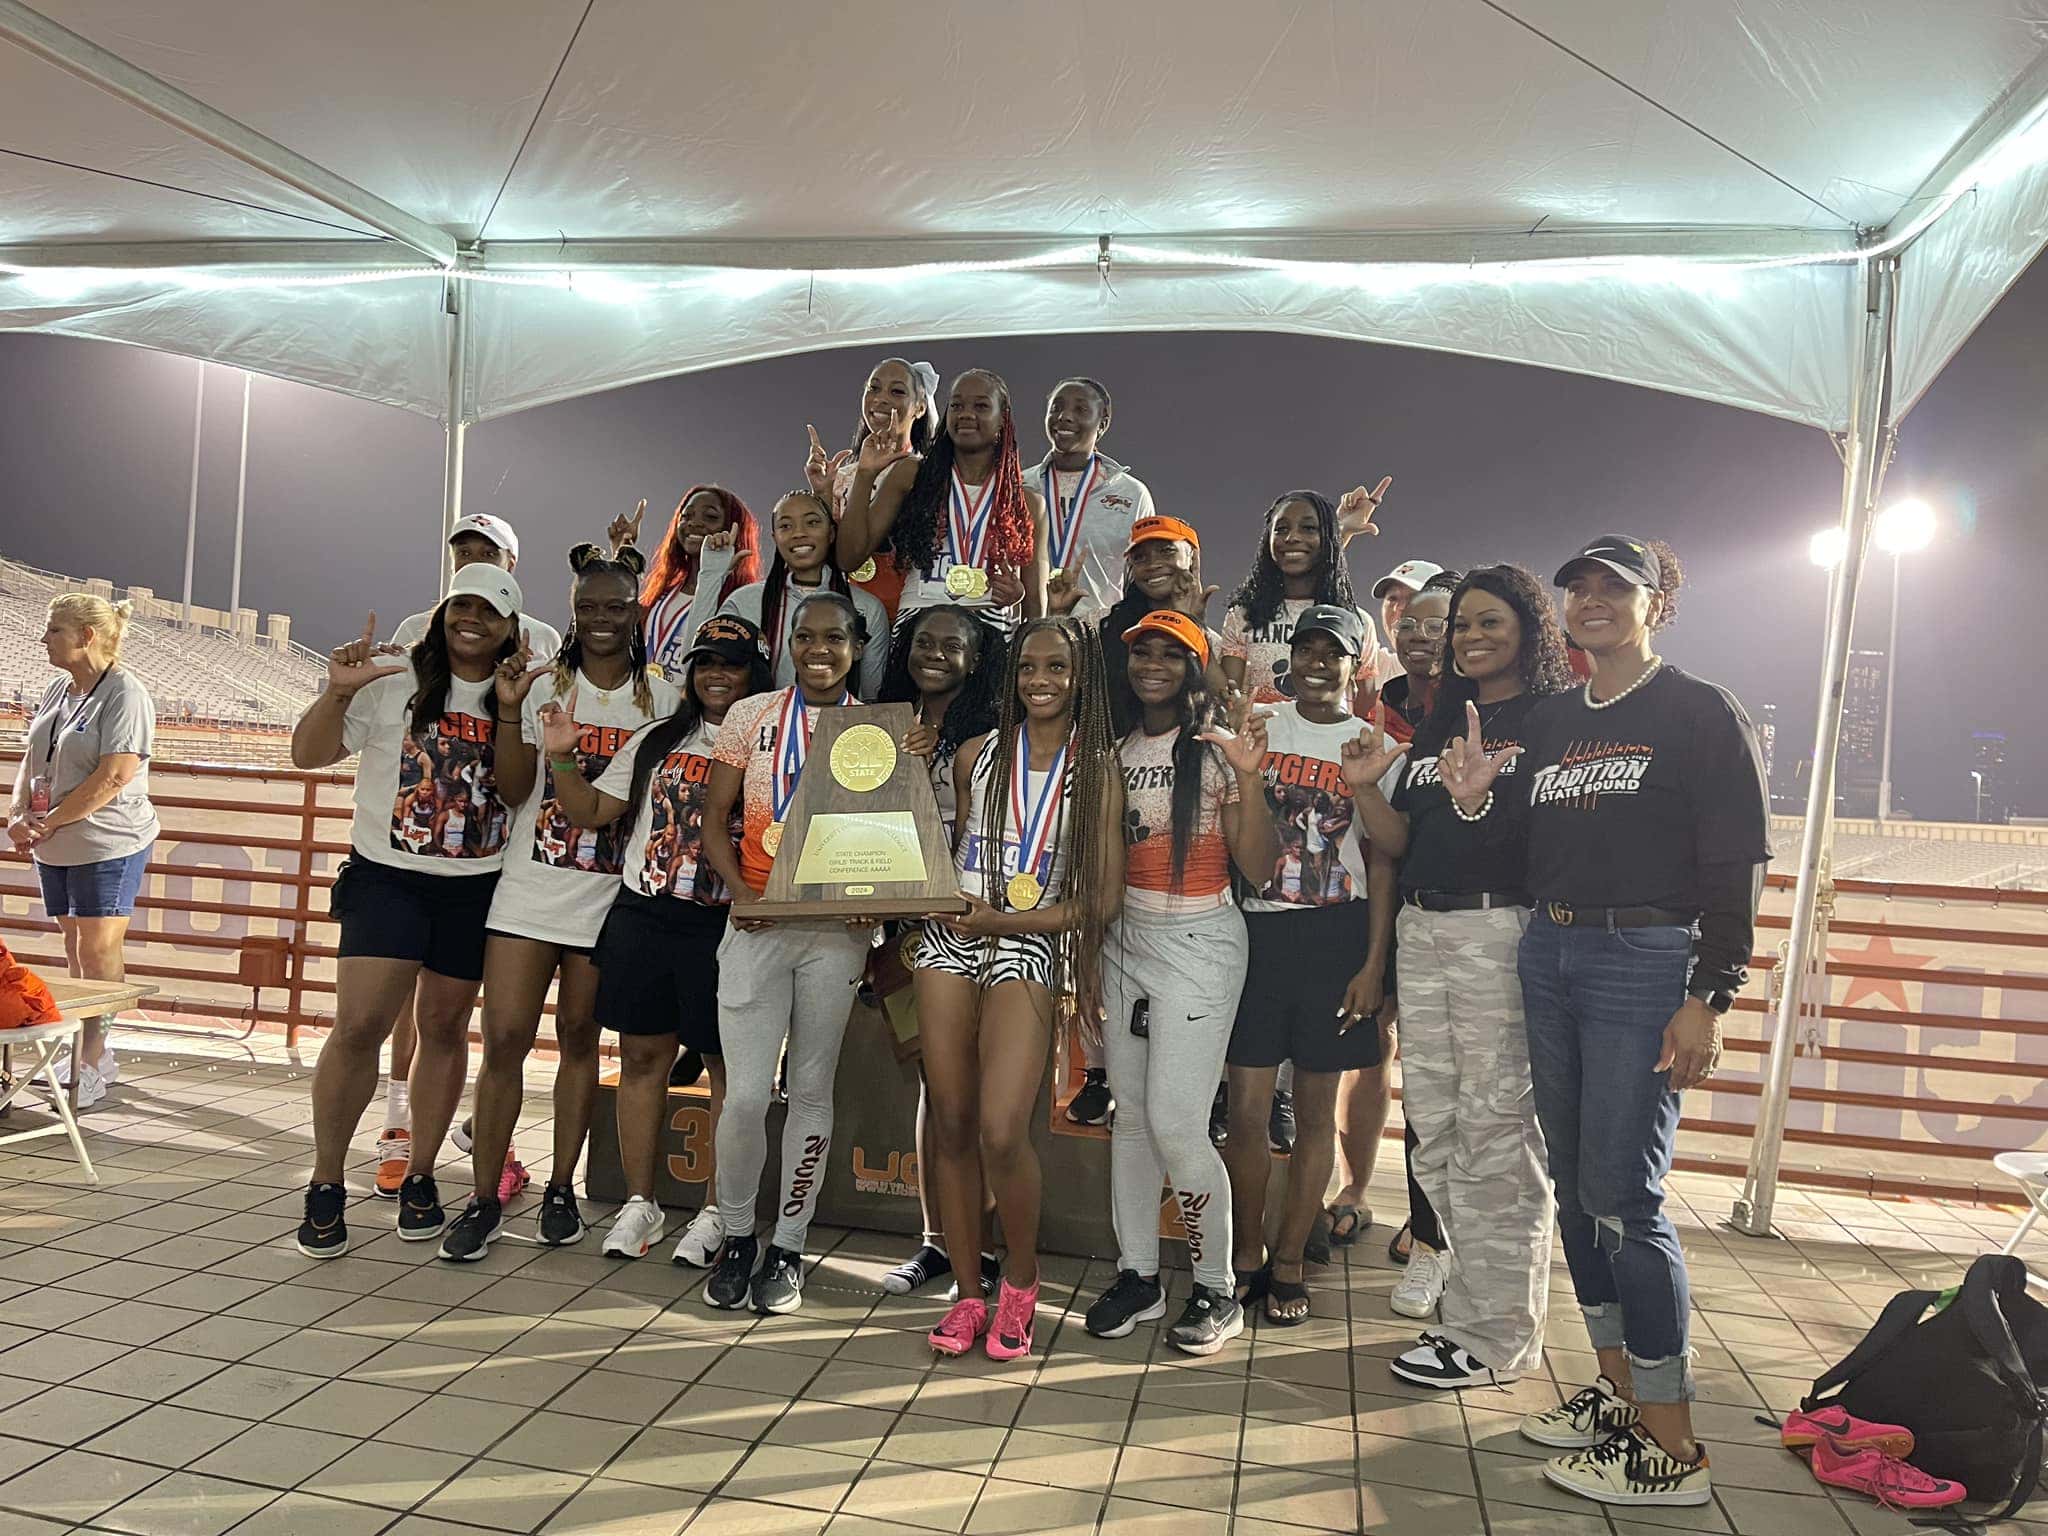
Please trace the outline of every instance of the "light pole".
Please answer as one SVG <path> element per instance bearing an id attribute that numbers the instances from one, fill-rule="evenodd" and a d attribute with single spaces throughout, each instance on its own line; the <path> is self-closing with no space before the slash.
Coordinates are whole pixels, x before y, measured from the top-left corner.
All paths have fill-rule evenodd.
<path id="1" fill-rule="evenodd" d="M 1892 763 L 1893 721 L 1903 554 L 1927 547 L 1934 535 L 1937 519 L 1926 502 L 1910 498 L 1887 507 L 1877 518 L 1872 532 L 1879 549 L 1892 555 L 1891 601 L 1886 659 L 1886 682 L 1877 820 L 1889 820 L 1892 810 Z M 1827 570 L 1839 563 L 1845 552 L 1845 535 L 1839 527 L 1830 527 L 1813 534 L 1809 544 L 1809 557 L 1815 565 Z"/>

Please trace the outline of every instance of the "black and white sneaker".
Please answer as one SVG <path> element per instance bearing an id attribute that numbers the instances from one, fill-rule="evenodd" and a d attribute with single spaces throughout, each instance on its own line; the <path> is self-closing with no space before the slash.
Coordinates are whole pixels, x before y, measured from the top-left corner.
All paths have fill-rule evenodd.
<path id="1" fill-rule="evenodd" d="M 1084 1072 L 1084 1083 L 1071 1100 L 1065 1112 L 1067 1120 L 1072 1123 L 1093 1126 L 1107 1124 L 1115 1107 L 1106 1078 L 1106 1068 L 1087 1068 Z"/>
<path id="2" fill-rule="evenodd" d="M 1185 1353 L 1196 1356 L 1211 1356 L 1244 1331 L 1243 1307 L 1228 1293 L 1196 1284 L 1180 1317 L 1168 1332 L 1169 1342 Z"/>
<path id="3" fill-rule="evenodd" d="M 446 1214 L 440 1202 L 436 1180 L 431 1174 L 415 1173 L 409 1174 L 400 1188 L 398 1198 L 397 1234 L 401 1239 L 409 1241 L 427 1241 L 439 1236 L 447 1224 Z"/>
<path id="4" fill-rule="evenodd" d="M 1433 1388 L 1454 1389 L 1475 1386 L 1506 1385 L 1518 1379 L 1518 1374 L 1495 1371 L 1469 1352 L 1437 1332 L 1424 1332 L 1417 1347 L 1406 1352 L 1388 1363 L 1394 1375 L 1415 1384 Z"/>
<path id="5" fill-rule="evenodd" d="M 886 1273 L 882 1280 L 883 1290 L 894 1295 L 911 1295 L 930 1282 L 950 1274 L 952 1270 L 950 1258 L 943 1250 L 929 1243 L 923 1243 L 911 1257 Z"/>
<path id="6" fill-rule="evenodd" d="M 1547 1461 L 1544 1470 L 1548 1482 L 1576 1494 L 1607 1505 L 1691 1506 L 1708 1504 L 1712 1496 L 1710 1464 L 1704 1446 L 1698 1448 L 1692 1461 L 1678 1460 L 1634 1427 L 1595 1446 Z"/>
<path id="7" fill-rule="evenodd" d="M 502 1218 L 502 1206 L 496 1198 L 473 1197 L 460 1216 L 447 1225 L 439 1250 L 439 1258 L 453 1262 L 473 1262 L 484 1257 L 492 1240 L 498 1233 Z"/>
<path id="8" fill-rule="evenodd" d="M 684 1048 L 670 1069 L 669 1084 L 676 1087 L 692 1087 L 702 1078 L 705 1068 L 704 1056 L 693 1048 Z"/>
<path id="9" fill-rule="evenodd" d="M 1123 1269 L 1108 1290 L 1089 1308 L 1085 1318 L 1086 1331 L 1092 1336 L 1111 1339 L 1126 1337 L 1141 1323 L 1155 1321 L 1163 1317 L 1166 1309 L 1164 1292 L 1156 1276 L 1147 1279 L 1134 1270 Z"/>
<path id="10" fill-rule="evenodd" d="M 703 1291 L 707 1306 L 723 1310 L 736 1310 L 748 1304 L 751 1280 L 758 1252 L 757 1239 L 752 1235 L 727 1239 Z"/>
<path id="11" fill-rule="evenodd" d="M 303 1255 L 317 1259 L 330 1259 L 344 1254 L 349 1244 L 344 1214 L 348 1193 L 340 1183 L 315 1183 L 306 1190 L 305 1215 L 296 1235 L 296 1246 Z"/>
<path id="12" fill-rule="evenodd" d="M 754 1311 L 765 1314 L 785 1314 L 801 1308 L 804 1277 L 803 1256 L 800 1252 L 790 1251 L 771 1243 L 765 1250 L 761 1267 L 752 1284 L 751 1299 Z"/>
<path id="13" fill-rule="evenodd" d="M 1000 1257 L 984 1251 L 980 1259 L 980 1282 L 982 1299 L 986 1302 L 993 1303 L 997 1296 L 1002 1270 Z M 949 1304 L 957 1303 L 960 1298 L 960 1288 L 957 1276 L 946 1292 L 946 1299 Z"/>
<path id="14" fill-rule="evenodd" d="M 1209 1139 L 1214 1146 L 1221 1148 L 1227 1143 L 1229 1131 L 1228 1096 L 1227 1085 L 1219 1084 L 1211 1106 L 1208 1128 Z"/>
<path id="15" fill-rule="evenodd" d="M 1273 1096 L 1269 1112 L 1269 1143 L 1272 1152 L 1290 1155 L 1296 1142 L 1297 1125 L 1292 1092 L 1277 1089 Z"/>
<path id="16" fill-rule="evenodd" d="M 539 1241 L 546 1246 L 566 1246 L 578 1242 L 586 1231 L 572 1187 L 549 1184 L 545 1189 L 539 1223 Z"/>
<path id="17" fill-rule="evenodd" d="M 1557 1407 L 1526 1415 L 1520 1423 L 1521 1436 L 1538 1444 L 1557 1449 L 1574 1449 L 1594 1447 L 1637 1424 L 1640 1416 L 1634 1405 L 1619 1396 L 1612 1381 L 1603 1375 L 1594 1386 L 1588 1387 Z"/>

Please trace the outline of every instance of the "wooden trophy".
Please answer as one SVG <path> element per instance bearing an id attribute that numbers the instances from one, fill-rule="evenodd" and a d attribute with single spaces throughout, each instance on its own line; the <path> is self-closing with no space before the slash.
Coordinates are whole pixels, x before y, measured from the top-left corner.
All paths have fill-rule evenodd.
<path id="1" fill-rule="evenodd" d="M 901 750 L 899 742 L 917 720 L 910 703 L 829 707 L 816 711 L 812 741 L 761 900 L 736 907 L 738 914 L 770 921 L 909 917 L 966 911 L 953 870 L 952 856 L 924 760 Z"/>

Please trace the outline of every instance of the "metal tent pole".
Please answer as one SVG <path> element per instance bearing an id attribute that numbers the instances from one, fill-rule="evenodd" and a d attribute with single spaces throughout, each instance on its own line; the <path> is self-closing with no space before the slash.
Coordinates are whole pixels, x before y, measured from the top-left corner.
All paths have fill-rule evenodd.
<path id="1" fill-rule="evenodd" d="M 1897 655 L 1902 553 L 1895 550 L 1891 556 L 1891 589 L 1888 638 L 1886 656 L 1886 680 L 1878 810 L 1880 824 L 1891 819 L 1893 794 L 1892 775 L 1893 724 Z"/>
<path id="2" fill-rule="evenodd" d="M 444 477 L 440 548 L 441 590 L 445 591 L 453 573 L 453 556 L 449 541 L 462 513 L 464 460 L 468 406 L 468 358 L 470 285 L 450 281 L 445 284 L 444 307 L 450 318 L 448 390 L 445 422 Z"/>
<path id="3" fill-rule="evenodd" d="M 188 513 L 184 556 L 182 602 L 182 623 L 189 628 L 193 623 L 193 586 L 197 512 L 200 476 L 200 454 L 202 443 L 205 378 L 206 364 L 201 360 L 197 365 Z"/>
<path id="4" fill-rule="evenodd" d="M 1892 364 L 1899 268 L 1896 253 L 1865 262 L 1863 315 L 1844 457 L 1842 524 L 1846 537 L 1843 555 L 1831 573 L 1828 626 L 1808 800 L 1785 964 L 1786 983 L 1781 990 L 1744 1189 L 1733 1208 L 1732 1226 L 1749 1236 L 1769 1236 L 1779 1174 L 1804 979 L 1814 951 L 1816 919 L 1820 907 L 1855 602 L 1868 549 L 1876 497 L 1892 441 Z"/>
<path id="5" fill-rule="evenodd" d="M 244 370 L 239 465 L 231 577 L 229 616 L 231 632 L 239 622 L 243 553 L 251 405 L 253 375 Z"/>

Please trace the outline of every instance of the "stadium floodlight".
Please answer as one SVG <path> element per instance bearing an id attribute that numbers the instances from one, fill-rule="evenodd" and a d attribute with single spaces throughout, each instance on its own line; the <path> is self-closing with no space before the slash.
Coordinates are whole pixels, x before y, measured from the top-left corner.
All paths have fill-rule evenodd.
<path id="1" fill-rule="evenodd" d="M 1923 500 L 1907 499 L 1896 503 L 1884 510 L 1877 519 L 1874 532 L 1879 549 L 1896 556 L 1923 549 L 1932 542 L 1936 529 L 1936 519 L 1932 508 Z"/>
<path id="2" fill-rule="evenodd" d="M 1842 559 L 1846 551 L 1846 535 L 1840 526 L 1822 529 L 1813 534 L 1809 543 L 1809 557 L 1814 565 L 1825 570 L 1832 570 Z"/>

